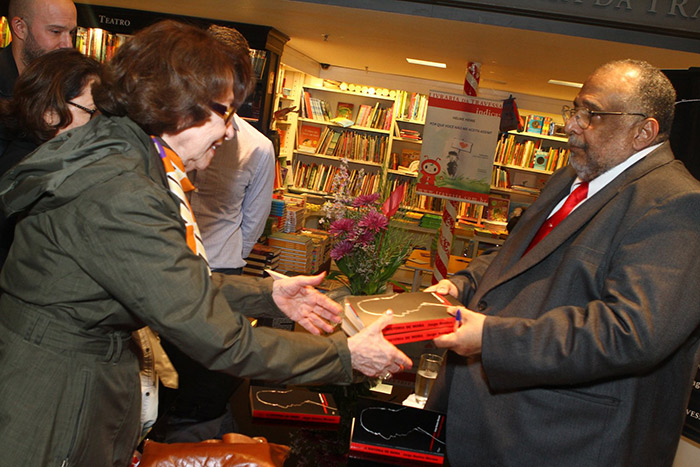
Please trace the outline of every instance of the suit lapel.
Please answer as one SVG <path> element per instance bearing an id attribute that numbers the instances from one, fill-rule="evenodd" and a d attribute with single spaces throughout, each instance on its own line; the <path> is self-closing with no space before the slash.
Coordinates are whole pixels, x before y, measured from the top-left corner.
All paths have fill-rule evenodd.
<path id="1" fill-rule="evenodd" d="M 674 160 L 668 141 L 660 147 L 626 170 L 570 214 L 547 236 L 538 243 L 527 255 L 523 256 L 524 251 L 547 216 L 556 205 L 569 191 L 575 177 L 575 171 L 569 166 L 553 175 L 542 194 L 527 210 L 518 224 L 518 227 L 505 243 L 482 280 L 478 296 L 481 296 L 490 289 L 522 273 L 540 262 L 558 248 L 580 229 L 592 221 L 596 214 L 629 184 L 655 169 Z"/>

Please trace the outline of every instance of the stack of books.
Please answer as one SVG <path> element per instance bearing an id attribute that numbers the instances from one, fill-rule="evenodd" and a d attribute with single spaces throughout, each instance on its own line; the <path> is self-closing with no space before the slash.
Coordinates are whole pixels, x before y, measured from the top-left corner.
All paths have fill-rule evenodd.
<path id="1" fill-rule="evenodd" d="M 271 234 L 268 238 L 269 245 L 280 249 L 280 260 L 277 270 L 284 272 L 292 272 L 304 274 L 311 274 L 313 265 L 313 253 L 314 243 L 312 238 L 298 233 L 287 233 L 278 231 Z"/>
<path id="2" fill-rule="evenodd" d="M 264 277 L 267 275 L 264 271 L 267 269 L 275 270 L 278 268 L 280 261 L 280 249 L 266 245 L 256 243 L 248 257 L 245 260 L 247 264 L 243 268 L 243 273 L 249 275 Z"/>
<path id="3" fill-rule="evenodd" d="M 446 450 L 445 433 L 445 415 L 438 412 L 406 406 L 379 400 L 360 397 L 358 401 L 351 427 L 350 457 L 370 460 L 408 463 L 412 465 L 443 464 Z"/>
<path id="4" fill-rule="evenodd" d="M 289 205 L 285 207 L 283 218 L 281 218 L 279 227 L 282 232 L 297 232 L 304 226 L 305 218 L 305 207 L 297 205 Z"/>
<path id="5" fill-rule="evenodd" d="M 349 336 L 353 335 L 372 323 L 389 309 L 393 311 L 393 318 L 390 324 L 383 329 L 384 338 L 395 345 L 432 339 L 441 335 L 453 332 L 455 327 L 455 318 L 446 312 L 447 306 L 458 306 L 462 305 L 452 296 L 426 292 L 409 292 L 386 295 L 347 296 L 344 301 L 344 314 L 342 326 L 343 331 Z"/>
<path id="6" fill-rule="evenodd" d="M 441 225 L 442 220 L 441 216 L 433 214 L 428 213 L 424 214 L 420 221 L 419 226 L 425 228 L 435 229 L 439 229 Z"/>

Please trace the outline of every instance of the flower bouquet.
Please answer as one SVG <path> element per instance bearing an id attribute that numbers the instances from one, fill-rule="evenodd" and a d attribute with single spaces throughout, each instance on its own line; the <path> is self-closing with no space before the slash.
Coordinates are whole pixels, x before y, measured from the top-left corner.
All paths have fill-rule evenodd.
<path id="1" fill-rule="evenodd" d="M 333 201 L 326 202 L 324 209 L 326 216 L 324 223 L 328 223 L 328 230 L 333 240 L 331 255 L 342 275 L 336 276 L 354 295 L 374 295 L 382 292 L 391 278 L 412 250 L 413 243 L 410 234 L 403 229 L 390 224 L 390 219 L 397 212 L 404 193 L 405 186 L 401 185 L 383 202 L 378 193 L 353 197 L 350 192 L 347 167 L 347 161 L 343 160 L 339 171 L 333 183 Z"/>

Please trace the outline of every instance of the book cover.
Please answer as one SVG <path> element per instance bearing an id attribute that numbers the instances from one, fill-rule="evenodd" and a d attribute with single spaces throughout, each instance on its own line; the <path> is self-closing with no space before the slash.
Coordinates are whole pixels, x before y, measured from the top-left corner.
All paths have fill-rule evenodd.
<path id="1" fill-rule="evenodd" d="M 354 104 L 350 103 L 342 102 L 338 102 L 337 107 L 336 114 L 336 118 L 341 118 L 345 119 L 352 120 L 353 116 Z"/>
<path id="2" fill-rule="evenodd" d="M 398 334 L 404 333 L 402 342 L 408 342 L 406 333 L 413 333 L 415 337 L 419 337 L 430 330 L 442 330 L 441 334 L 453 331 L 454 318 L 445 311 L 448 306 L 457 306 L 461 305 L 456 299 L 448 295 L 443 296 L 435 293 L 423 292 L 408 292 L 385 295 L 351 296 L 346 297 L 344 302 L 345 314 L 344 318 L 349 324 L 343 328 L 359 330 L 369 325 L 391 308 L 394 316 L 391 323 L 382 331 L 387 339 Z"/>
<path id="3" fill-rule="evenodd" d="M 401 154 L 401 166 L 405 167 L 409 167 L 412 161 L 420 160 L 420 156 L 421 152 L 419 149 L 402 149 Z"/>
<path id="4" fill-rule="evenodd" d="M 491 221 L 507 222 L 508 211 L 510 199 L 493 196 L 489 196 L 487 212 L 487 219 Z"/>
<path id="5" fill-rule="evenodd" d="M 339 424 L 340 416 L 336 403 L 331 394 L 319 392 L 304 388 L 298 387 L 282 388 L 251 385 L 249 394 L 252 417 L 280 420 L 330 424 Z"/>
<path id="6" fill-rule="evenodd" d="M 391 459 L 414 463 L 443 464 L 445 453 L 445 416 L 440 413 L 379 400 L 359 397 L 351 427 L 350 456 L 371 459 Z"/>
<path id="7" fill-rule="evenodd" d="M 321 134 L 321 127 L 314 125 L 306 123 L 302 123 L 300 126 L 299 135 L 299 142 L 298 147 L 299 149 L 314 152 L 318 146 Z"/>
<path id="8" fill-rule="evenodd" d="M 532 133 L 538 133 L 538 134 L 542 133 L 542 127 L 544 123 L 544 116 L 530 115 L 528 121 L 528 125 L 526 131 Z"/>

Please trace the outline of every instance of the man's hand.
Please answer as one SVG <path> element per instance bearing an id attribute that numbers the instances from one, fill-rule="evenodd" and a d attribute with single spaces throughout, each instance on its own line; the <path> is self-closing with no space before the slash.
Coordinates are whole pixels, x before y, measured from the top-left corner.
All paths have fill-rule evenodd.
<path id="1" fill-rule="evenodd" d="M 448 279 L 444 279 L 435 284 L 428 287 L 423 291 L 428 292 L 435 292 L 441 295 L 450 295 L 458 299 L 458 290 L 455 284 Z"/>
<path id="2" fill-rule="evenodd" d="M 386 313 L 373 323 L 348 339 L 348 344 L 351 354 L 352 368 L 370 377 L 381 377 L 386 378 L 391 374 L 411 368 L 413 361 L 384 338 L 382 331 L 390 322 L 392 318 L 391 310 Z"/>
<path id="3" fill-rule="evenodd" d="M 469 356 L 481 353 L 483 327 L 486 316 L 472 311 L 462 307 L 448 307 L 448 312 L 454 316 L 457 310 L 460 309 L 461 322 L 455 332 L 437 337 L 433 341 L 437 347 L 449 349 L 462 356 Z"/>
<path id="4" fill-rule="evenodd" d="M 311 333 L 318 336 L 322 332 L 333 333 L 334 325 L 342 321 L 341 314 L 343 310 L 339 304 L 313 288 L 322 282 L 325 272 L 315 276 L 296 276 L 275 280 L 272 289 L 272 297 L 275 303 L 282 312 L 291 319 L 298 323 Z"/>

